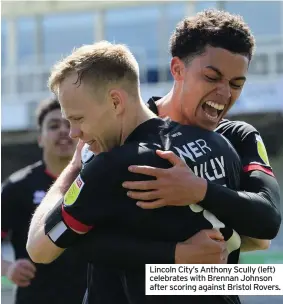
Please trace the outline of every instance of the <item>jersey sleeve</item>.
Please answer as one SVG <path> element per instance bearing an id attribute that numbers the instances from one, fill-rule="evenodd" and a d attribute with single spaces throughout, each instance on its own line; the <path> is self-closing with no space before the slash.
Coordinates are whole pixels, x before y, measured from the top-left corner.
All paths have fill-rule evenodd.
<path id="1" fill-rule="evenodd" d="M 217 216 L 221 221 L 235 229 L 239 234 L 260 239 L 272 239 L 277 235 L 281 220 L 280 211 L 280 197 L 278 184 L 273 174 L 263 142 L 257 130 L 252 126 L 244 122 L 232 121 L 225 121 L 216 131 L 228 139 L 234 147 L 240 157 L 244 174 L 241 175 L 240 186 L 241 191 L 237 191 L 214 184 L 208 182 L 208 187 L 205 199 L 201 203 L 202 206 Z"/>
<path id="2" fill-rule="evenodd" d="M 270 165 L 268 156 L 263 140 L 258 132 L 253 132 L 246 136 L 241 143 L 241 149 L 239 150 L 241 159 L 242 159 L 243 169 L 244 172 L 248 172 L 258 170 L 264 172 L 269 175 L 274 176 L 272 169 Z"/>
<path id="3" fill-rule="evenodd" d="M 20 199 L 18 194 L 21 193 L 21 192 L 17 184 L 11 182 L 11 181 L 7 180 L 2 184 L 1 195 L 1 239 L 3 239 L 7 236 L 8 232 L 12 230 L 16 227 L 19 222 L 19 217 L 20 213 L 21 213 L 19 209 L 20 205 L 19 202 Z"/>
<path id="4" fill-rule="evenodd" d="M 91 160 L 82 170 L 68 190 L 64 197 L 62 205 L 62 216 L 66 224 L 72 229 L 80 233 L 85 233 L 101 223 L 103 223 L 115 216 L 118 208 L 115 208 L 111 191 L 117 188 L 118 178 L 118 173 L 112 160 L 106 153 L 102 153 Z"/>
<path id="5" fill-rule="evenodd" d="M 267 152 L 262 138 L 257 130 L 251 125 L 245 122 L 239 121 L 226 121 L 215 130 L 220 133 L 226 137 L 232 144 L 237 151 L 241 159 L 243 167 L 243 171 L 247 173 L 256 170 L 264 172 L 269 175 L 274 176 L 272 169 L 270 165 Z"/>

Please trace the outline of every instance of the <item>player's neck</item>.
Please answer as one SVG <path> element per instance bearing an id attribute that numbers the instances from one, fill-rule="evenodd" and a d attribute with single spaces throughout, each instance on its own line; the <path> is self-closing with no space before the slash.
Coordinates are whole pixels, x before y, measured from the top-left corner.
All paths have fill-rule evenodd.
<path id="1" fill-rule="evenodd" d="M 183 124 L 188 124 L 188 122 L 184 121 L 184 117 L 183 117 L 179 108 L 180 104 L 179 99 L 179 97 L 174 87 L 173 87 L 169 93 L 157 101 L 156 104 L 158 111 L 158 113 L 159 117 L 164 118 L 168 117 L 173 121 Z"/>
<path id="2" fill-rule="evenodd" d="M 43 156 L 43 160 L 45 164 L 46 168 L 46 169 L 49 173 L 55 177 L 58 177 L 64 169 L 69 163 L 71 159 L 69 158 L 63 158 L 55 157 L 48 155 L 44 154 Z"/>
<path id="3" fill-rule="evenodd" d="M 158 117 L 150 110 L 148 108 L 143 101 L 141 102 L 137 102 L 130 110 L 129 108 L 128 114 L 125 118 L 126 125 L 124 126 L 123 131 L 121 138 L 121 144 L 123 144 L 128 136 L 140 125 L 145 122 L 153 118 L 154 118 Z"/>

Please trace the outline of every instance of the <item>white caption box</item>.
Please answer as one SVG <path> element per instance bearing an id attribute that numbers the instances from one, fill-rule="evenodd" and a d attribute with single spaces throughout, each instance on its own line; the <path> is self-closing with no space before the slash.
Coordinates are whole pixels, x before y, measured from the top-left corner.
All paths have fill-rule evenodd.
<path id="1" fill-rule="evenodd" d="M 181 264 L 178 265 L 174 264 L 146 264 L 146 295 L 283 295 L 283 264 L 245 264 L 215 265 L 207 264 L 203 265 Z"/>

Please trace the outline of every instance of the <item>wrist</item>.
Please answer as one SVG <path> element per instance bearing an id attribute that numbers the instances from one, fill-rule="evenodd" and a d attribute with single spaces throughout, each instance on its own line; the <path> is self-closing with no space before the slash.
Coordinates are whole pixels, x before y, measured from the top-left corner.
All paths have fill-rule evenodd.
<path id="1" fill-rule="evenodd" d="M 191 263 L 191 259 L 193 252 L 193 246 L 187 243 L 180 242 L 176 244 L 175 251 L 175 264 L 189 264 Z"/>
<path id="2" fill-rule="evenodd" d="M 80 172 L 82 165 L 81 167 L 81 163 L 79 163 L 76 161 L 72 160 L 69 164 L 68 166 L 70 171 L 71 171 L 78 174 Z"/>
<path id="3" fill-rule="evenodd" d="M 200 203 L 205 197 L 207 192 L 208 184 L 207 180 L 203 178 L 198 177 L 198 180 L 196 190 L 196 203 Z"/>

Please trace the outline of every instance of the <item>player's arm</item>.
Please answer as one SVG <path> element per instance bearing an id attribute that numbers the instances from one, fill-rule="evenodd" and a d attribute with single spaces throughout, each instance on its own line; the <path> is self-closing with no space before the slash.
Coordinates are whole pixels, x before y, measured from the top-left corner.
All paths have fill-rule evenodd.
<path id="1" fill-rule="evenodd" d="M 271 241 L 269 240 L 264 240 L 252 238 L 244 236 L 241 236 L 241 252 L 246 252 L 260 250 L 264 250 L 268 249 L 271 243 Z"/>
<path id="2" fill-rule="evenodd" d="M 83 239 L 75 245 L 73 249 L 78 251 L 81 258 L 91 262 L 103 264 L 109 267 L 134 269 L 138 268 L 143 270 L 145 264 L 211 264 L 222 264 L 227 262 L 227 254 L 226 245 L 223 241 L 223 237 L 219 231 L 213 229 L 200 231 L 185 241 L 176 243 L 170 242 L 152 241 L 138 238 L 134 236 L 127 236 L 119 234 L 115 231 L 101 231 L 92 231 Z"/>
<path id="3" fill-rule="evenodd" d="M 58 213 L 58 209 L 62 204 L 62 199 L 72 183 L 78 174 L 80 169 L 75 163 L 71 162 L 63 171 L 59 177 L 47 193 L 43 200 L 39 206 L 36 210 L 32 218 L 31 223 L 29 228 L 28 237 L 26 248 L 29 255 L 34 262 L 39 263 L 48 263 L 52 261 L 56 258 L 63 253 L 64 249 L 57 246 L 53 243 L 49 237 L 45 232 L 45 224 L 48 218 L 54 216 Z"/>
<path id="4" fill-rule="evenodd" d="M 256 156 L 257 150 L 257 143 L 255 139 L 255 133 L 251 133 L 240 143 L 243 147 L 240 154 L 246 172 L 241 180 L 241 188 L 245 191 L 237 191 L 209 182 L 202 178 L 198 177 L 187 167 L 185 163 L 172 152 L 160 152 L 159 155 L 172 163 L 173 167 L 168 169 L 152 168 L 137 166 L 132 166 L 131 172 L 153 176 L 157 179 L 152 181 L 127 182 L 122 185 L 129 190 L 128 196 L 139 201 L 138 205 L 144 208 L 156 208 L 168 205 L 181 206 L 199 203 L 206 209 L 213 213 L 219 220 L 232 227 L 241 235 L 267 240 L 273 239 L 277 234 L 280 226 L 281 218 L 279 205 L 280 203 L 279 186 L 271 170 L 262 164 L 254 166 L 251 160 L 258 159 Z M 148 199 L 153 202 L 147 203 Z M 134 190 L 144 190 L 140 192 Z"/>
<path id="5" fill-rule="evenodd" d="M 243 138 L 238 149 L 242 161 L 244 173 L 241 179 L 241 189 L 244 191 L 233 191 L 224 187 L 209 183 L 205 199 L 201 202 L 202 206 L 216 215 L 220 220 L 224 221 L 227 225 L 231 225 L 239 234 L 258 239 L 269 240 L 273 239 L 277 234 L 281 223 L 280 206 L 280 188 L 269 164 L 267 154 L 262 140 L 257 132 L 252 132 Z M 266 246 L 263 243 L 263 248 Z"/>
<path id="6" fill-rule="evenodd" d="M 9 180 L 2 185 L 1 198 L 1 220 L 1 241 L 5 240 L 8 236 L 8 232 L 13 232 L 14 229 L 20 229 L 19 224 L 21 221 L 20 217 L 25 206 L 23 206 L 23 202 L 21 198 L 22 193 L 24 193 L 24 189 L 19 182 L 13 182 Z M 6 260 L 1 254 L 1 275 L 6 276 L 9 280 L 15 284 L 20 287 L 26 287 L 30 285 L 31 279 L 33 279 L 35 275 L 36 269 L 30 260 L 26 259 L 20 259 L 13 261 Z"/>
<path id="7" fill-rule="evenodd" d="M 86 260 L 89 262 L 97 263 L 107 265 L 107 267 L 120 267 L 124 269 L 127 268 L 133 269 L 134 268 L 144 268 L 144 265 L 148 263 L 153 264 L 168 264 L 175 263 L 175 255 L 180 257 L 180 251 L 184 248 L 178 248 L 175 242 L 162 242 L 143 239 L 128 235 L 123 235 L 114 231 L 105 231 L 97 229 L 89 232 L 84 238 L 84 239 L 74 245 L 72 249 L 78 251 L 81 258 Z M 188 253 L 186 258 L 189 258 Z"/>
<path id="8" fill-rule="evenodd" d="M 113 216 L 119 216 L 117 208 L 107 205 L 111 203 L 108 187 L 112 188 L 112 183 L 117 184 L 117 174 L 112 173 L 111 157 L 107 153 L 103 153 L 96 157 L 81 170 L 79 175 L 75 177 L 78 172 L 78 166 L 75 166 L 71 163 L 63 172 L 51 188 L 33 216 L 28 237 L 27 250 L 33 260 L 38 263 L 49 263 L 56 259 L 65 249 L 72 246 L 79 241 L 93 228 L 94 224 L 98 226 Z"/>

